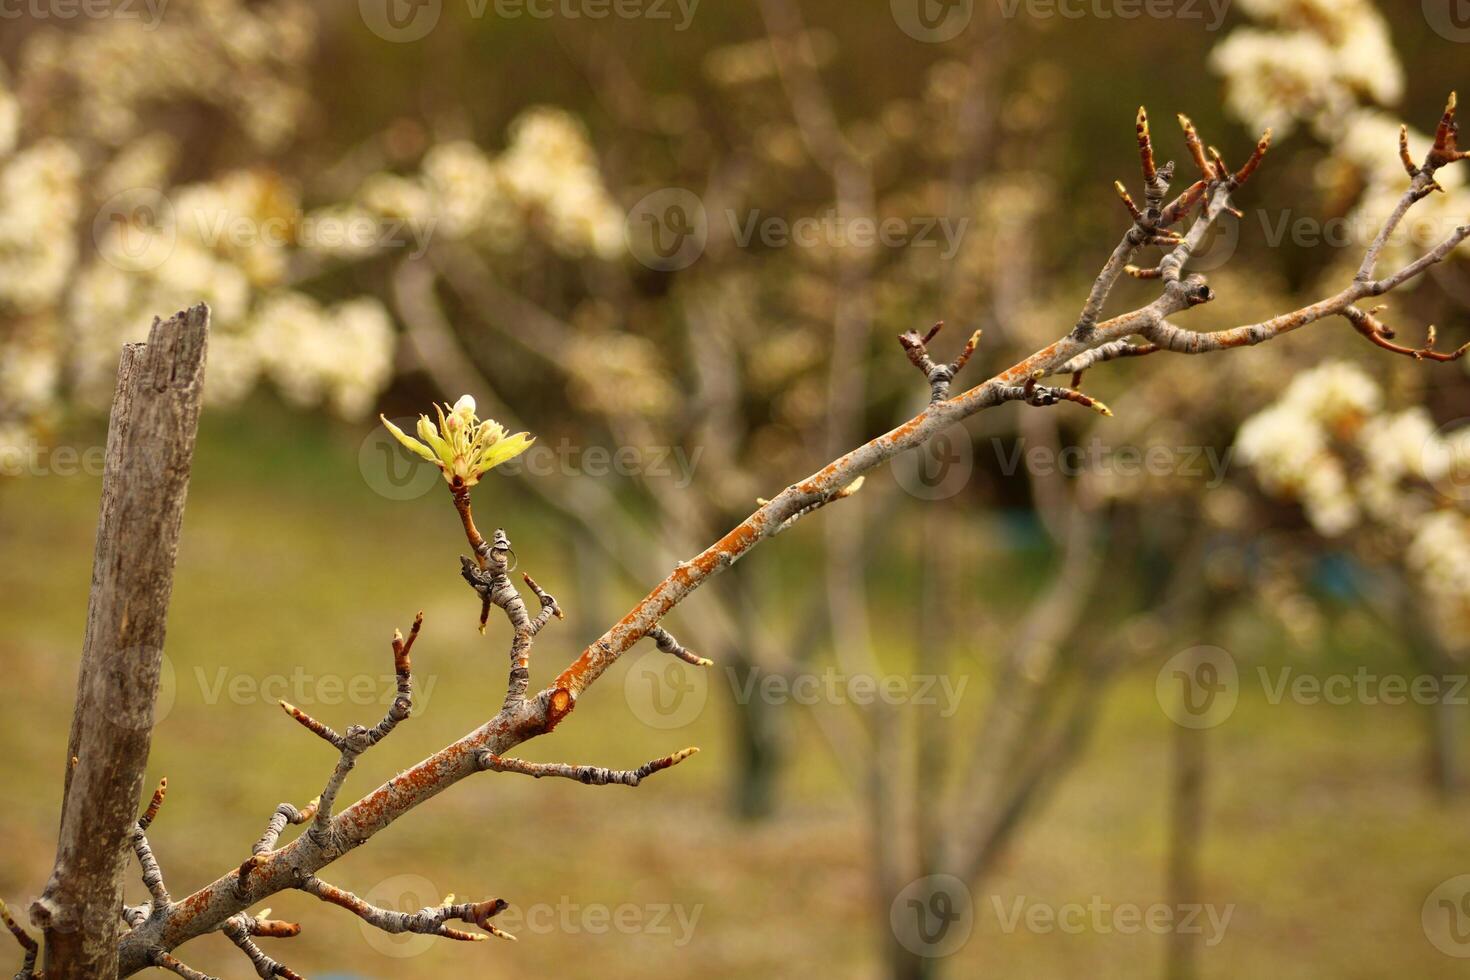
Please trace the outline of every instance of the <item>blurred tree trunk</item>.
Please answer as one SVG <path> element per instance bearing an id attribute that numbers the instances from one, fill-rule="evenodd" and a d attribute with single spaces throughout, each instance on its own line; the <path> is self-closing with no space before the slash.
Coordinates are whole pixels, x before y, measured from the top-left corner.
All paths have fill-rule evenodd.
<path id="1" fill-rule="evenodd" d="M 1365 603 L 1387 630 L 1403 635 L 1407 653 L 1419 675 L 1433 678 L 1436 683 L 1436 696 L 1432 703 L 1422 706 L 1425 729 L 1424 762 L 1423 774 L 1428 785 L 1443 801 L 1458 797 L 1462 790 L 1458 744 L 1462 732 L 1461 705 L 1448 703 L 1450 696 L 1457 693 L 1455 677 L 1463 674 L 1463 666 L 1454 658 L 1429 624 L 1429 612 L 1410 581 L 1403 575 L 1386 576 L 1388 599 L 1374 590 L 1364 592 Z"/>
<path id="2" fill-rule="evenodd" d="M 156 320 L 147 344 L 124 347 L 110 422 L 89 605 L 67 761 L 56 864 L 43 894 L 31 907 L 31 917 L 45 932 L 45 975 L 52 980 L 96 980 L 118 974 L 117 940 L 128 837 L 136 821 L 150 747 L 177 548 L 199 419 L 209 312 L 202 304 L 163 323 Z"/>
<path id="3" fill-rule="evenodd" d="M 1188 727 L 1175 723 L 1172 744 L 1167 870 L 1167 889 L 1170 906 L 1176 910 L 1198 903 L 1200 894 L 1199 862 L 1204 832 L 1208 729 Z M 1168 933 L 1165 976 L 1170 980 L 1193 980 L 1196 976 L 1197 937 L 1175 928 Z M 1198 669 L 1198 661 L 1192 661 L 1188 669 L 1193 673 Z"/>
<path id="4" fill-rule="evenodd" d="M 1458 743 L 1461 731 L 1460 706 L 1451 702 L 1450 696 L 1456 692 L 1457 664 L 1447 654 L 1442 644 L 1425 629 L 1415 624 L 1410 631 L 1411 655 L 1423 674 L 1435 679 L 1435 696 L 1433 702 L 1423 708 L 1426 728 L 1425 773 L 1430 786 L 1442 799 L 1449 800 L 1461 794 L 1461 785 Z M 1408 609 L 1403 617 L 1406 623 L 1417 624 L 1423 614 L 1421 610 Z"/>
<path id="5" fill-rule="evenodd" d="M 1178 915 L 1180 909 L 1197 906 L 1202 901 L 1201 864 L 1207 817 L 1208 748 L 1212 729 L 1208 727 L 1193 728 L 1173 722 L 1166 870 L 1166 886 L 1169 905 Z M 1165 971 L 1166 980 L 1193 980 L 1198 974 L 1197 960 L 1201 936 L 1195 932 L 1187 933 L 1176 927 L 1168 932 Z M 1214 586 L 1191 592 L 1200 634 L 1207 642 L 1216 637 L 1223 619 L 1224 605 L 1233 593 L 1234 582 L 1214 581 Z M 1189 676 L 1197 676 L 1205 657 L 1203 647 L 1195 646 L 1186 667 Z M 1209 581 L 1213 571 L 1207 559 L 1202 576 Z"/>

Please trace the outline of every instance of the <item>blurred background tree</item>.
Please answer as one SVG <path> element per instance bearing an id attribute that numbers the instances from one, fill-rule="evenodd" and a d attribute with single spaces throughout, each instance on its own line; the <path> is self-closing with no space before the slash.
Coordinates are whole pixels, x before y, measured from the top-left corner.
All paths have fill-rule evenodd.
<path id="1" fill-rule="evenodd" d="M 910 415 L 926 396 L 892 337 L 943 318 L 949 344 L 983 328 L 983 363 L 1008 363 L 1069 324 L 1124 217 L 1107 188 L 1132 165 L 1126 131 L 1137 105 L 1187 113 L 1237 161 L 1261 126 L 1277 127 L 1270 179 L 1253 185 L 1247 214 L 1216 236 L 1204 263 L 1221 298 L 1198 315 L 1204 327 L 1251 321 L 1345 278 L 1404 181 L 1394 150 L 1399 120 L 1433 119 L 1464 55 L 1416 6 L 1318 0 L 1242 0 L 1224 17 L 1071 17 L 981 2 L 957 37 L 933 44 L 904 35 L 888 12 L 825 0 L 699 7 L 689 22 L 498 15 L 447 2 L 424 39 L 392 44 L 368 28 L 358 9 L 302 0 L 171 0 L 157 19 L 8 20 L 0 49 L 0 462 L 83 441 L 105 403 L 120 344 L 140 338 L 153 317 L 204 299 L 216 317 L 207 387 L 222 446 L 274 425 L 352 454 L 372 415 L 468 391 L 507 425 L 534 427 L 555 461 L 522 470 L 506 497 L 566 546 L 585 631 L 612 619 L 628 591 L 649 584 L 833 452 Z M 978 896 L 1002 888 L 1023 829 L 1042 836 L 1075 817 L 1061 784 L 1108 715 L 1103 693 L 1200 641 L 1232 650 L 1245 673 L 1266 662 L 1449 675 L 1461 670 L 1470 555 L 1464 510 L 1469 390 L 1462 369 L 1388 360 L 1345 329 L 1327 329 L 1239 357 L 1113 366 L 1095 380 L 1118 420 L 1022 411 L 991 412 L 779 546 L 755 574 L 723 578 L 680 614 L 680 636 L 714 661 L 731 784 L 723 808 L 768 826 L 749 830 L 783 870 L 801 861 L 769 843 L 800 819 L 811 786 L 850 789 L 867 831 L 843 850 L 873 900 L 840 921 L 871 939 L 844 953 L 903 977 L 937 968 L 889 926 L 891 899 L 915 879 L 956 868 Z M 958 717 L 913 707 L 775 704 L 738 693 L 748 679 L 828 670 L 849 676 L 911 673 L 979 678 Z M 1180 729 L 1148 741 L 1173 746 L 1172 831 L 1159 813 L 1141 815 L 1136 873 L 1170 872 L 1155 898 L 1203 887 L 1203 734 Z M 1386 315 L 1410 337 L 1432 321 L 1458 346 L 1470 293 L 1463 252 Z M 706 220 L 702 249 L 689 264 L 660 262 L 641 217 L 673 188 L 691 192 Z M 1424 708 L 1429 782 L 1445 798 L 1457 787 L 1455 706 Z M 1104 461 L 1066 474 L 1005 465 L 1017 450 L 1082 448 L 1101 441 Z M 1463 177 L 1451 169 L 1419 219 L 1430 231 L 1464 219 Z M 220 465 L 261 495 L 277 479 L 317 480 L 291 451 L 265 475 L 242 459 Z M 890 218 L 907 229 L 899 247 L 854 244 L 840 230 Z M 746 234 L 769 218 L 822 224 L 808 246 Z M 1177 463 L 1160 473 L 1122 474 L 1117 451 L 1155 446 Z M 674 461 L 593 473 L 592 447 Z M 1251 473 L 1179 464 L 1190 449 L 1226 461 L 1247 418 L 1238 449 Z M 1332 384 L 1351 365 L 1299 373 L 1331 356 L 1370 359 L 1372 377 Z M 1014 937 L 981 936 L 953 963 L 956 976 Z M 1263 941 L 1259 953 L 1201 966 L 1277 962 L 1282 951 Z M 338 424 L 282 415 L 281 407 L 335 412 Z M 34 505 L 46 491 L 8 484 L 0 495 Z M 1012 966 L 1065 963 L 1027 946 Z M 1227 805 L 1268 807 L 1226 781 Z M 0 514 L 25 555 L 19 509 Z M 1394 243 L 1402 256 L 1431 240 L 1427 231 Z M 750 963 L 719 945 L 732 976 Z M 1167 959 L 1184 976 L 1198 949 Z M 1345 873 L 1322 887 L 1363 888 Z"/>

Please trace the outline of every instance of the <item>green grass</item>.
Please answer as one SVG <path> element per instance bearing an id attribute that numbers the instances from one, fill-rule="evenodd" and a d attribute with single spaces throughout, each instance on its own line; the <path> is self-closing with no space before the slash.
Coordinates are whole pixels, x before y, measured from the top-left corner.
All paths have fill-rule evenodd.
<path id="1" fill-rule="evenodd" d="M 303 922 L 303 935 L 268 950 L 309 976 L 351 971 L 365 977 L 508 976 L 609 977 L 877 976 L 877 939 L 888 904 L 872 890 L 862 804 L 846 790 L 804 720 L 801 750 L 783 779 L 780 814 L 760 827 L 733 822 L 725 804 L 733 750 L 724 684 L 712 683 L 708 707 L 686 728 L 664 732 L 639 723 L 623 697 L 625 664 L 617 665 L 554 736 L 524 746 L 525 757 L 629 766 L 691 743 L 705 752 L 635 790 L 486 774 L 454 788 L 331 868 L 325 878 L 362 893 L 404 874 L 412 898 L 503 896 L 520 906 L 573 906 L 572 921 L 630 903 L 646 921 L 668 904 L 698 917 L 685 945 L 672 918 L 665 932 L 520 927 L 518 944 L 369 941 L 350 916 L 294 893 L 272 900 L 277 916 Z M 334 726 L 377 720 L 377 704 L 328 703 L 322 679 L 366 684 L 391 672 L 388 637 L 423 608 L 426 626 L 414 656 L 420 697 L 415 717 L 358 765 L 347 795 L 363 792 L 489 717 L 503 698 L 506 638 L 503 623 L 486 640 L 475 632 L 476 609 L 456 571 L 462 543 L 453 511 L 438 493 L 405 504 L 376 496 L 357 474 L 357 449 L 366 430 L 303 419 L 263 405 L 207 423 L 186 515 L 167 648 L 174 683 L 155 737 L 149 776 L 169 775 L 169 801 L 151 837 L 176 896 L 239 863 L 277 802 L 315 796 L 332 762 L 331 752 L 284 717 L 269 696 L 293 699 Z M 1240 704 L 1228 723 L 1206 734 L 1210 775 L 1202 864 L 1206 901 L 1235 907 L 1225 938 L 1200 959 L 1204 976 L 1461 977 L 1464 965 L 1431 947 L 1420 927 L 1420 904 L 1438 881 L 1470 869 L 1467 805 L 1439 805 L 1421 781 L 1422 719 L 1413 707 L 1269 705 L 1251 668 L 1286 661 L 1286 653 L 1253 653 Z M 1151 933 L 1003 931 L 993 903 L 1161 903 L 1171 726 L 1154 701 L 1152 670 L 1141 670 L 1113 689 L 1095 742 L 978 896 L 976 934 L 950 962 L 952 976 L 1157 976 L 1164 942 Z M 60 779 L 87 594 L 98 480 L 42 477 L 0 484 L 0 666 L 8 678 L 3 733 L 0 895 L 21 906 L 44 885 L 54 844 Z M 541 683 L 607 625 L 578 602 L 570 538 L 531 508 L 513 482 L 491 480 L 476 501 L 484 524 L 507 526 L 523 567 L 560 596 L 571 614 L 538 640 L 532 674 Z M 227 979 L 249 976 L 244 960 L 215 936 L 188 947 L 189 962 Z M 734 575 L 793 567 L 805 550 L 798 529 Z M 966 716 L 979 707 L 983 676 L 970 685 Z M 607 605 L 635 598 L 624 586 L 611 586 Z M 1409 671 L 1385 654 L 1382 671 Z"/>

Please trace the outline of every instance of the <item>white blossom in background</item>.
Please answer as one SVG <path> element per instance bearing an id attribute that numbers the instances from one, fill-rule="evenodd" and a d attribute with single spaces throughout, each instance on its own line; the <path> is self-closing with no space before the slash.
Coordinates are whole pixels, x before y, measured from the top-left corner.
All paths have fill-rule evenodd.
<path id="1" fill-rule="evenodd" d="M 1324 129 L 1362 101 L 1389 106 L 1402 97 L 1405 72 L 1394 51 L 1386 22 L 1368 0 L 1252 0 L 1240 3 L 1241 10 L 1269 27 L 1241 27 L 1231 33 L 1212 51 L 1210 64 L 1226 81 L 1227 108 L 1257 129 L 1271 126 L 1284 135 L 1303 121 L 1317 130 Z"/>
<path id="2" fill-rule="evenodd" d="M 561 110 L 541 106 L 523 113 L 510 127 L 511 142 L 500 162 L 515 198 L 527 209 L 539 210 L 548 220 L 552 242 L 568 255 L 592 254 L 606 259 L 620 254 L 623 244 L 623 214 L 604 187 L 585 129 L 575 117 Z"/>
<path id="3" fill-rule="evenodd" d="M 8 156 L 14 151 L 18 143 L 21 117 L 19 103 L 9 88 L 4 73 L 0 70 L 0 157 Z"/>
<path id="4" fill-rule="evenodd" d="M 75 233 L 80 207 L 81 162 L 77 154 L 62 141 L 46 140 L 22 150 L 0 163 L 0 310 L 23 314 L 41 313 L 56 303 L 77 260 Z"/>
<path id="5" fill-rule="evenodd" d="M 1336 53 L 1324 39 L 1312 33 L 1267 31 L 1241 27 L 1213 50 L 1210 64 L 1228 79 L 1226 105 L 1231 112 L 1258 128 L 1271 128 L 1283 136 L 1290 133 L 1301 119 L 1308 118 L 1347 95 L 1335 77 Z"/>
<path id="6" fill-rule="evenodd" d="M 292 403 L 304 408 L 326 403 L 344 417 L 357 418 L 365 415 L 391 376 L 394 331 L 389 317 L 377 300 L 362 298 L 327 307 L 300 292 L 286 291 L 267 298 L 248 333 L 255 361 Z"/>
<path id="7" fill-rule="evenodd" d="M 1408 550 L 1407 558 L 1409 566 L 1416 574 L 1423 590 L 1430 597 L 1436 627 L 1442 635 L 1453 638 L 1456 646 L 1464 646 L 1466 636 L 1470 636 L 1470 594 L 1465 583 L 1470 580 L 1470 522 L 1464 514 L 1447 510 L 1428 515 L 1418 526 Z"/>
<path id="8" fill-rule="evenodd" d="M 11 436 L 32 431 L 56 415 L 62 402 L 90 411 L 106 411 L 121 345 L 144 338 L 155 316 L 206 301 L 214 313 L 207 396 L 213 404 L 236 404 L 261 384 L 273 384 L 289 402 L 304 408 L 325 406 L 347 417 L 364 417 L 391 378 L 395 341 L 393 320 L 378 300 L 364 296 L 330 304 L 312 295 L 311 280 L 320 272 L 380 255 L 388 248 L 423 248 L 434 234 L 498 253 L 512 252 L 534 237 L 565 257 L 614 259 L 623 253 L 623 213 L 603 182 L 587 133 L 575 116 L 551 107 L 529 109 L 510 125 L 504 151 L 492 153 L 464 140 L 431 146 L 415 175 L 373 174 L 351 199 L 304 205 L 300 188 L 266 168 L 233 170 L 178 186 L 174 176 L 184 139 L 154 128 L 153 113 L 175 104 L 208 105 L 225 114 L 254 152 L 279 151 L 297 136 L 309 105 L 307 80 L 316 45 L 315 14 L 307 0 L 172 0 L 166 16 L 151 25 L 129 18 L 96 19 L 66 31 L 38 29 L 23 43 L 14 77 L 0 73 L 0 425 Z M 26 105 L 54 106 L 43 93 L 67 91 L 66 112 L 50 111 L 27 127 Z"/>
<path id="9" fill-rule="evenodd" d="M 7 454 L 28 443 L 32 431 L 54 416 L 60 377 L 60 328 L 53 310 L 77 262 L 76 229 L 80 207 L 81 164 L 76 154 L 62 142 L 49 139 L 14 153 L 18 122 L 8 117 L 16 103 L 0 89 L 0 325 L 11 319 L 17 326 L 0 333 L 0 451 Z"/>
<path id="10" fill-rule="evenodd" d="M 1358 197 L 1346 221 L 1356 237 L 1325 275 L 1338 282 L 1401 195 L 1407 178 L 1392 149 L 1397 143 L 1401 119 L 1391 108 L 1403 97 L 1404 71 L 1383 17 L 1369 0 L 1241 0 L 1240 9 L 1264 25 L 1240 27 L 1224 38 L 1211 53 L 1210 65 L 1225 80 L 1227 109 L 1252 127 L 1272 126 L 1281 135 L 1301 124 L 1333 151 L 1318 172 L 1324 189 L 1351 187 Z M 1447 168 L 1437 175 L 1449 193 L 1426 200 L 1385 249 L 1383 264 L 1402 266 L 1445 237 L 1463 218 L 1448 200 L 1465 181 L 1460 169 Z M 1432 142 L 1426 134 L 1410 129 L 1410 146 L 1418 158 Z"/>
<path id="11" fill-rule="evenodd" d="M 1423 405 L 1387 412 L 1378 384 L 1357 366 L 1341 362 L 1329 362 L 1298 376 L 1276 401 L 1245 421 L 1236 435 L 1237 458 L 1250 466 L 1263 490 L 1274 497 L 1297 501 L 1316 532 L 1331 539 L 1361 528 L 1387 533 L 1397 543 L 1399 557 L 1428 602 L 1442 636 L 1457 647 L 1470 635 L 1470 517 L 1463 511 L 1466 501 L 1443 489 L 1447 477 L 1470 471 L 1463 466 L 1470 461 L 1470 426 L 1442 434 Z"/>
<path id="12" fill-rule="evenodd" d="M 172 0 L 155 23 L 128 17 L 95 18 L 70 31 L 42 30 L 29 38 L 21 54 L 21 80 L 44 90 L 68 92 L 67 136 L 107 146 L 120 147 L 147 129 L 149 108 L 160 103 L 210 104 L 227 113 L 250 140 L 262 150 L 280 149 L 295 135 L 309 104 L 305 89 L 306 67 L 315 47 L 315 13 L 306 0 L 269 0 L 260 4 L 236 0 Z"/>
<path id="13" fill-rule="evenodd" d="M 358 202 L 385 218 L 412 221 L 422 226 L 431 221 L 433 232 L 502 254 L 518 249 L 528 237 L 539 236 L 559 254 L 569 258 L 615 259 L 624 253 L 624 215 L 604 183 L 584 127 L 569 112 L 547 107 L 534 107 L 519 115 L 509 127 L 509 142 L 502 154 L 491 155 L 472 142 L 460 140 L 436 144 L 423 157 L 418 175 L 408 177 L 385 173 L 370 176 L 358 193 Z"/>

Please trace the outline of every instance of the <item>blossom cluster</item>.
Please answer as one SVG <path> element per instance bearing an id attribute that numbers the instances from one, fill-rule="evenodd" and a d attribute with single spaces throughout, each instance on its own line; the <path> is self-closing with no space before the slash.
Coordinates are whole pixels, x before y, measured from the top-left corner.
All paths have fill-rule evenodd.
<path id="1" fill-rule="evenodd" d="M 1446 637 L 1470 635 L 1470 520 L 1464 476 L 1470 472 L 1470 425 L 1442 431 L 1423 406 L 1389 411 L 1380 386 L 1358 366 L 1334 360 L 1298 375 L 1275 402 L 1242 423 L 1235 441 L 1239 460 L 1251 466 L 1264 491 L 1299 502 L 1317 533 L 1333 539 L 1356 529 L 1384 531 L 1399 543 L 1396 551 L 1430 602 L 1438 625 Z"/>
<path id="2" fill-rule="evenodd" d="M 1325 193 L 1352 197 L 1347 227 L 1377 230 L 1394 207 L 1408 180 L 1392 149 L 1399 139 L 1400 118 L 1388 110 L 1404 96 L 1404 70 L 1393 47 L 1387 23 L 1369 0 L 1242 0 L 1241 10 L 1264 25 L 1237 28 L 1212 51 L 1211 67 L 1225 79 L 1227 109 L 1254 128 L 1270 126 L 1283 135 L 1301 125 L 1333 150 L 1316 175 Z M 1447 192 L 1422 201 L 1383 253 L 1385 265 L 1403 265 L 1442 238 L 1464 218 L 1454 203 L 1465 178 L 1458 168 L 1445 168 L 1435 175 Z M 1336 282 L 1367 242 L 1358 241 L 1324 272 Z M 1409 129 L 1411 151 L 1421 156 L 1432 141 L 1427 134 Z"/>
<path id="3" fill-rule="evenodd" d="M 148 25 L 122 16 L 33 31 L 19 45 L 13 78 L 0 66 L 0 451 L 51 430 L 66 410 L 105 411 L 121 344 L 143 339 L 154 317 L 204 301 L 214 314 L 207 396 L 213 403 L 234 404 L 266 382 L 299 407 L 324 406 L 349 419 L 367 415 L 392 376 L 397 338 L 392 316 L 375 295 L 348 285 L 343 267 L 380 258 L 391 248 L 425 249 L 432 234 L 504 255 L 536 239 L 569 259 L 613 259 L 623 254 L 623 214 L 604 183 L 587 132 L 573 115 L 548 107 L 528 109 L 511 124 L 505 148 L 493 153 L 465 140 L 432 144 L 410 176 L 387 170 L 354 182 L 296 180 L 270 165 L 229 163 L 200 175 L 194 147 L 207 134 L 187 123 L 204 106 L 212 115 L 206 138 L 235 145 L 224 161 L 276 156 L 304 135 L 302 124 L 312 110 L 307 79 L 317 50 L 317 14 L 308 0 L 172 0 L 166 17 Z M 319 233 L 322 228 L 349 229 L 336 236 Z"/>
<path id="4" fill-rule="evenodd" d="M 502 153 L 492 156 L 470 141 L 456 140 L 436 144 L 425 154 L 418 174 L 407 176 L 386 172 L 370 176 L 361 189 L 356 203 L 388 220 L 407 220 L 456 240 L 499 253 L 515 251 L 533 232 L 538 233 L 561 255 L 573 258 L 588 256 L 611 260 L 624 253 L 624 214 L 604 184 L 585 127 L 568 112 L 545 106 L 529 109 L 515 119 L 509 129 L 509 143 Z"/>

